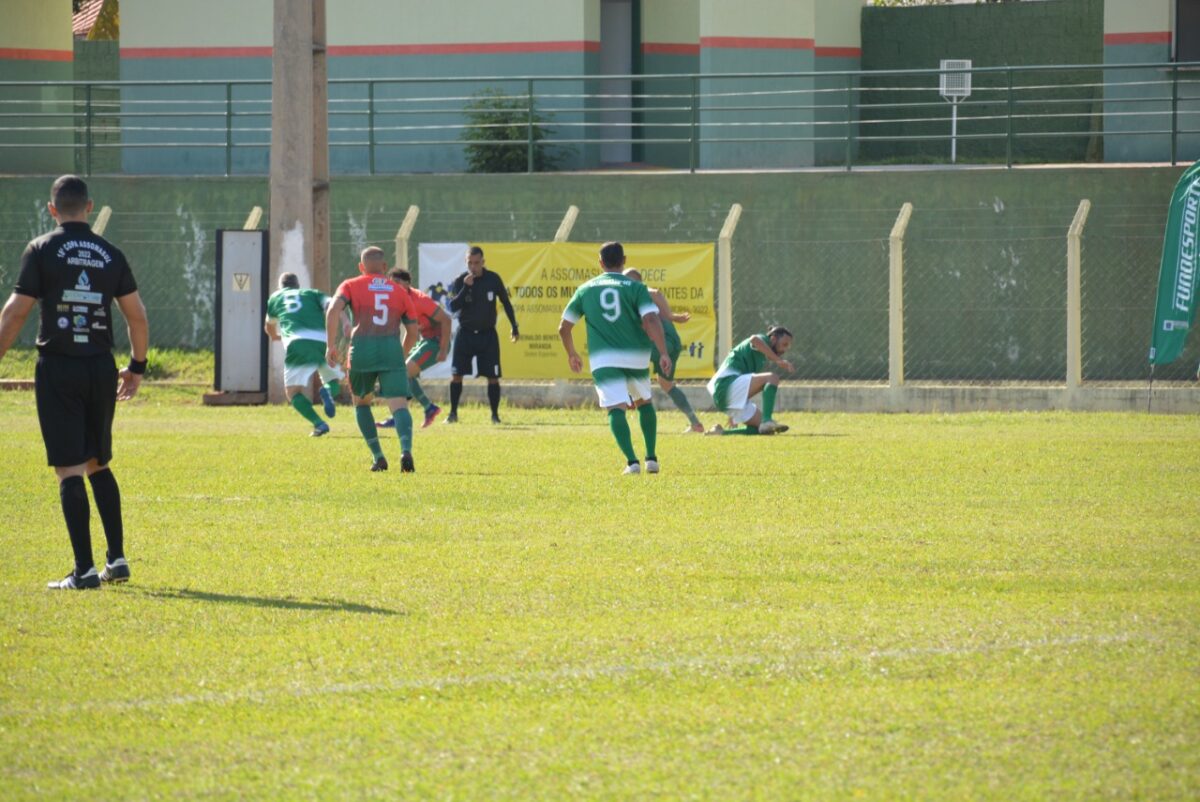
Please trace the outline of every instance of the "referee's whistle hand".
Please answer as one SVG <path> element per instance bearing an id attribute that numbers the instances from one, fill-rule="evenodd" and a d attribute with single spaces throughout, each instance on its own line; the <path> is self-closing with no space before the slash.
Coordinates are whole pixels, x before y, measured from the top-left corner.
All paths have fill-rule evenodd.
<path id="1" fill-rule="evenodd" d="M 119 373 L 119 382 L 117 392 L 117 400 L 120 401 L 130 400 L 135 396 L 140 386 L 142 376 L 131 372 L 128 368 L 122 368 Z"/>
<path id="2" fill-rule="evenodd" d="M 519 341 L 519 333 L 513 331 L 510 338 L 511 342 L 515 343 Z"/>

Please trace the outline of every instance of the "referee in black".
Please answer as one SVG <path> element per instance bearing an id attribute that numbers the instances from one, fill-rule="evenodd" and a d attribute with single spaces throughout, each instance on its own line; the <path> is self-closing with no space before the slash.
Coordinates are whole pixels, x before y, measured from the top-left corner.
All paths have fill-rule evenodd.
<path id="1" fill-rule="evenodd" d="M 109 465 L 112 456 L 111 429 L 116 401 L 134 397 L 147 364 L 148 328 L 146 312 L 129 265 L 121 251 L 92 231 L 86 220 L 93 207 L 85 181 L 69 174 L 54 181 L 48 211 L 60 225 L 54 230 L 31 241 L 23 253 L 17 284 L 0 314 L 0 359 L 15 341 L 35 302 L 40 302 L 40 325 L 36 342 L 39 353 L 35 371 L 36 405 L 48 462 L 58 476 L 61 505 L 74 555 L 75 569 L 63 579 L 49 583 L 49 588 L 71 590 L 99 588 L 102 582 L 125 582 L 131 573 L 124 555 L 120 491 Z M 106 567 L 98 573 L 93 561 L 90 531 L 90 507 L 83 476 L 87 475 L 107 540 Z M 115 299 L 126 321 L 132 353 L 129 365 L 118 372 L 114 362 L 111 305 Z"/>
<path id="2" fill-rule="evenodd" d="M 467 271 L 457 277 L 451 285 L 449 307 L 458 316 L 459 326 L 452 353 L 452 375 L 450 387 L 451 411 L 445 423 L 458 423 L 457 411 L 462 392 L 462 377 L 472 371 L 472 359 L 476 361 L 477 375 L 486 377 L 488 382 L 487 392 L 493 425 L 501 422 L 498 413 L 501 394 L 499 379 L 501 375 L 499 342 L 495 327 L 497 321 L 496 300 L 502 303 L 511 326 L 511 341 L 515 343 L 519 338 L 518 326 L 513 308 L 501 277 L 485 267 L 483 248 L 471 246 L 467 259 Z"/>

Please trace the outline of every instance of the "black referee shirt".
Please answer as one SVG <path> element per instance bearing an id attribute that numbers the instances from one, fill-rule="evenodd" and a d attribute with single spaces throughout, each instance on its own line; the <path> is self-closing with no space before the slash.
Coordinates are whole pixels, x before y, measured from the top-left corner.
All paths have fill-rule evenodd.
<path id="1" fill-rule="evenodd" d="M 68 222 L 30 242 L 22 256 L 20 271 L 14 292 L 38 299 L 41 311 L 39 331 L 36 343 L 40 352 L 77 356 L 89 356 L 110 353 L 114 345 L 112 330 L 111 304 L 114 298 L 122 297 L 138 289 L 127 260 L 121 251 L 91 230 L 85 222 Z"/>
<path id="2" fill-rule="evenodd" d="M 450 310 L 458 315 L 460 326 L 470 330 L 494 329 L 497 321 L 496 299 L 502 303 L 514 334 L 519 332 L 513 308 L 501 277 L 497 274 L 484 268 L 480 276 L 474 279 L 473 285 L 466 285 L 464 279 L 469 273 L 465 272 L 456 278 L 450 288 Z"/>

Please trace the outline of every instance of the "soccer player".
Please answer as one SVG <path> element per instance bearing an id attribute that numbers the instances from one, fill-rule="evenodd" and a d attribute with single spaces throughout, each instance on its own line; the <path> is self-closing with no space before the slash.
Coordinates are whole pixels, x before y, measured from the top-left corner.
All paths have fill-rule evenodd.
<path id="1" fill-rule="evenodd" d="M 284 273 L 279 276 L 279 290 L 269 297 L 264 330 L 272 340 L 282 341 L 286 350 L 284 379 L 287 396 L 292 407 L 314 427 L 309 436 L 318 437 L 330 432 L 330 426 L 317 414 L 307 393 L 313 373 L 319 373 L 322 383 L 319 393 L 325 414 L 331 418 L 337 413 L 334 400 L 340 393 L 339 381 L 345 377 L 340 366 L 331 366 L 325 362 L 326 340 L 325 311 L 331 301 L 324 293 L 312 288 L 301 289 L 296 274 Z"/>
<path id="2" fill-rule="evenodd" d="M 586 318 L 590 367 L 601 407 L 607 410 L 611 431 L 627 461 L 624 474 L 639 474 L 641 467 L 634 450 L 630 428 L 626 419 L 626 410 L 636 408 L 646 448 L 646 472 L 654 474 L 660 470 L 656 452 L 657 417 L 651 399 L 648 363 L 652 346 L 658 349 L 661 372 L 670 375 L 672 366 L 658 310 L 645 285 L 623 274 L 625 259 L 623 247 L 619 242 L 607 242 L 600 248 L 600 264 L 604 272 L 580 286 L 564 310 L 559 332 L 573 373 L 581 372 L 582 360 L 575 349 L 572 330 L 581 318 Z"/>
<path id="3" fill-rule="evenodd" d="M 764 334 L 753 335 L 733 348 L 707 386 L 717 408 L 729 415 L 731 429 L 725 429 L 717 423 L 706 433 L 712 435 L 768 435 L 787 431 L 788 427 L 773 420 L 773 411 L 780 378 L 775 372 L 761 372 L 767 361 L 786 373 L 794 370 L 793 365 L 783 357 L 793 341 L 792 333 L 783 326 L 773 326 Z M 761 391 L 763 395 L 763 407 L 761 411 L 749 399 Z M 736 424 L 746 424 L 739 428 L 732 428 Z"/>
<path id="4" fill-rule="evenodd" d="M 327 360 L 330 365 L 339 364 L 339 357 L 334 344 L 340 315 L 345 308 L 349 308 L 354 321 L 349 350 L 349 378 L 358 427 L 374 458 L 371 472 L 387 471 L 388 464 L 380 444 L 377 430 L 370 406 L 378 386 L 379 395 L 385 400 L 393 416 L 401 445 L 401 472 L 413 472 L 415 468 L 412 453 L 413 421 L 407 406 L 408 386 L 405 356 L 417 339 L 416 315 L 409 292 L 385 275 L 387 267 L 382 249 L 372 246 L 361 251 L 359 270 L 362 275 L 342 282 L 326 312 Z M 404 331 L 403 345 L 400 339 L 401 327 Z"/>
<path id="5" fill-rule="evenodd" d="M 456 423 L 458 406 L 462 391 L 462 377 L 472 371 L 472 359 L 476 361 L 477 375 L 487 377 L 487 394 L 491 410 L 491 422 L 499 425 L 498 407 L 501 395 L 499 380 L 501 375 L 499 342 L 495 329 L 497 318 L 495 303 L 498 299 L 503 305 L 511 326 L 511 342 L 519 341 L 519 333 L 514 311 L 502 279 L 499 275 L 486 269 L 483 251 L 479 246 L 471 246 L 467 259 L 467 271 L 457 277 L 451 285 L 449 307 L 458 317 L 460 325 L 454 344 L 450 390 L 451 410 L 445 423 Z"/>
<path id="6" fill-rule="evenodd" d="M 134 398 L 147 367 L 148 327 L 146 312 L 127 259 L 119 249 L 90 230 L 87 219 L 93 207 L 85 181 L 68 174 L 54 181 L 48 211 L 60 226 L 30 242 L 23 255 L 15 289 L 0 314 L 0 359 L 11 347 L 36 301 L 41 307 L 35 386 L 37 412 L 48 461 L 57 474 L 61 506 L 74 555 L 74 569 L 65 578 L 48 583 L 51 589 L 76 590 L 100 588 L 102 582 L 122 583 L 132 575 L 125 557 L 120 489 L 109 465 L 112 457 L 112 423 L 116 401 Z M 90 529 L 90 508 L 83 476 L 87 475 L 108 543 L 105 569 L 98 573 L 94 565 Z M 114 364 L 111 305 L 115 299 L 125 319 L 132 353 L 128 366 L 118 370 Z"/>
<path id="7" fill-rule="evenodd" d="M 451 337 L 451 321 L 449 316 L 437 301 L 419 290 L 413 288 L 410 273 L 402 269 L 393 269 L 388 275 L 407 291 L 411 296 L 418 319 L 418 330 L 421 338 L 407 356 L 407 368 L 410 396 L 421 404 L 425 413 L 423 428 L 430 426 L 442 410 L 423 393 L 418 377 L 423 370 L 446 359 Z M 389 418 L 377 424 L 380 428 L 391 428 L 395 426 L 394 418 Z"/>
<path id="8" fill-rule="evenodd" d="M 672 367 L 670 374 L 664 374 L 659 365 L 660 352 L 652 348 L 650 361 L 652 368 L 658 377 L 659 387 L 670 397 L 677 407 L 688 418 L 689 426 L 683 433 L 704 433 L 704 428 L 692 408 L 685 394 L 674 382 L 674 372 L 683 347 L 674 322 L 687 322 L 691 317 L 690 313 L 673 313 L 665 296 L 660 290 L 647 287 L 650 296 L 658 308 Z M 623 273 L 638 282 L 642 282 L 642 274 L 635 268 L 628 268 Z"/>

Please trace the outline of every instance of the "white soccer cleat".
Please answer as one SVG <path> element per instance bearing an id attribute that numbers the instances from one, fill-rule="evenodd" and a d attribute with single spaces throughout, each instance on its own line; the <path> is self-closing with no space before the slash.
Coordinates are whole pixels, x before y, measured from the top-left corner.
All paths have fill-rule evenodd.
<path id="1" fill-rule="evenodd" d="M 788 431 L 788 426 L 779 423 L 773 420 L 768 420 L 763 422 L 759 425 L 758 430 L 760 435 L 771 435 Z"/>
<path id="2" fill-rule="evenodd" d="M 682 432 L 685 434 L 689 434 L 694 433 L 703 434 L 705 431 L 703 425 L 698 423 L 694 425 L 690 425 Z"/>
<path id="3" fill-rule="evenodd" d="M 714 424 L 710 429 L 705 432 L 705 436 L 719 436 L 724 434 L 724 428 L 719 424 Z"/>
<path id="4" fill-rule="evenodd" d="M 659 463 L 655 460 L 647 459 L 645 465 L 647 474 L 656 474 L 660 472 L 660 468 Z"/>
<path id="5" fill-rule="evenodd" d="M 636 475 L 641 473 L 641 467 L 639 463 L 635 462 L 627 465 L 623 472 L 624 475 Z"/>

